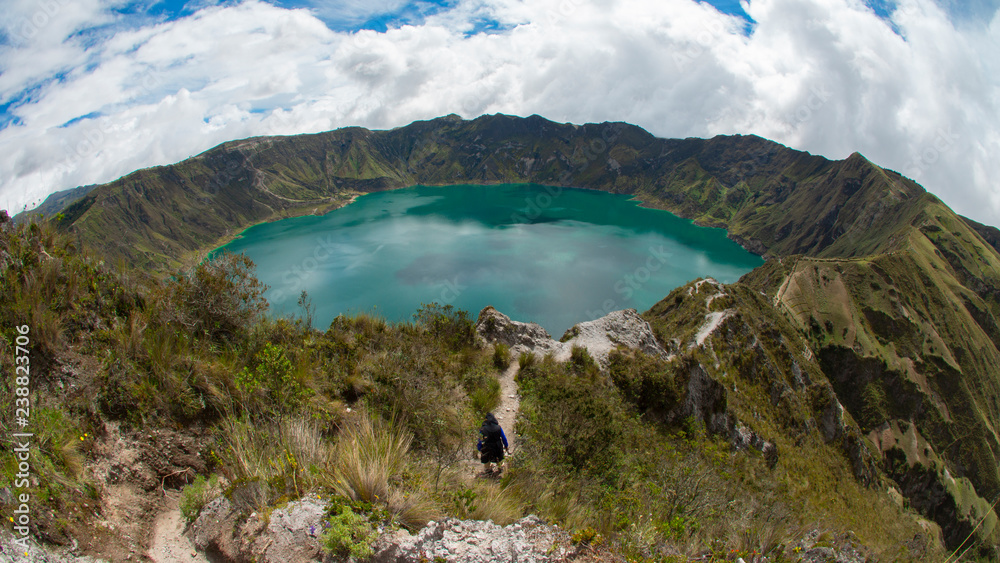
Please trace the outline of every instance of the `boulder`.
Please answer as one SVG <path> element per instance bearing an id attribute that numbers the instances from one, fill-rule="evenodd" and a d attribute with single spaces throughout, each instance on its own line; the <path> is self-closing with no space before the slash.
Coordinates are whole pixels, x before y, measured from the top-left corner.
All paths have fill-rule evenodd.
<path id="1" fill-rule="evenodd" d="M 255 513 L 247 517 L 242 515 L 226 497 L 220 497 L 206 504 L 191 528 L 192 538 L 197 549 L 205 552 L 212 561 L 235 563 L 254 561 L 260 563 L 304 563 L 323 560 L 324 555 L 320 547 L 319 538 L 323 529 L 322 523 L 328 504 L 316 497 L 308 496 L 274 510 L 266 522 Z"/>
<path id="2" fill-rule="evenodd" d="M 429 524 L 412 536 L 404 532 L 383 535 L 376 546 L 376 553 L 372 560 L 376 563 L 418 563 L 430 561 L 443 561 L 467 563 L 504 563 L 515 561 L 522 563 L 539 563 L 565 560 L 574 550 L 567 533 L 557 527 L 546 524 L 534 516 L 528 516 L 504 528 L 490 521 L 459 520 L 451 518 Z"/>
<path id="3" fill-rule="evenodd" d="M 544 328 L 534 323 L 526 323 L 512 320 L 489 305 L 480 312 L 476 325 L 476 332 L 482 340 L 490 344 L 502 343 L 508 346 L 515 355 L 527 352 L 543 356 L 551 354 L 557 361 L 568 361 L 575 346 L 583 347 L 603 370 L 607 370 L 609 354 L 619 346 L 637 349 L 645 353 L 669 359 L 669 355 L 658 342 L 649 324 L 633 309 L 614 311 L 598 319 L 576 324 L 567 331 L 561 341 L 554 340 Z"/>

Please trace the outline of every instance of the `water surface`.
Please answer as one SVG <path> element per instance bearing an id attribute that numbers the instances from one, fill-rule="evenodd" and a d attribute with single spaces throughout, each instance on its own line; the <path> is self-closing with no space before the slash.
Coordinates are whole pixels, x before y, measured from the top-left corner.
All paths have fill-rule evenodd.
<path id="1" fill-rule="evenodd" d="M 572 325 L 625 307 L 646 310 L 678 286 L 698 277 L 711 277 L 728 284 L 764 262 L 728 239 L 722 229 L 704 228 L 666 212 L 642 208 L 625 196 L 596 191 L 519 184 L 494 186 L 415 187 L 364 195 L 352 204 L 323 216 L 307 216 L 254 226 L 223 249 L 246 254 L 256 262 L 258 278 L 270 287 L 266 295 L 276 315 L 301 315 L 296 300 L 305 289 L 316 307 L 314 325 L 322 330 L 340 313 L 374 312 L 391 321 L 408 320 L 422 303 L 437 302 L 468 310 L 474 319 L 481 307 L 492 305 L 515 320 L 538 322 L 557 338 Z"/>

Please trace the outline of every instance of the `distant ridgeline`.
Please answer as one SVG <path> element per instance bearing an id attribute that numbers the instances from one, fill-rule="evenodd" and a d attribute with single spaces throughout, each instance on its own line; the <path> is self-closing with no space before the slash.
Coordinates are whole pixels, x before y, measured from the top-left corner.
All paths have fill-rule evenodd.
<path id="1" fill-rule="evenodd" d="M 527 183 L 579 187 L 633 195 L 647 206 L 664 209 L 702 224 L 723 227 L 742 246 L 770 260 L 729 289 L 738 298 L 728 316 L 743 314 L 784 328 L 755 338 L 776 340 L 760 350 L 769 360 L 763 364 L 738 350 L 715 349 L 719 366 L 707 371 L 713 376 L 726 372 L 772 378 L 771 403 L 781 404 L 784 382 L 802 381 L 805 363 L 818 366 L 810 377 L 827 378 L 836 394 L 828 414 L 850 432 L 829 431 L 827 440 L 844 440 L 858 477 L 873 484 L 892 481 L 915 508 L 939 523 L 949 545 L 957 546 L 979 521 L 989 516 L 976 532 L 996 545 L 995 517 L 989 507 L 1000 494 L 1000 324 L 1000 231 L 961 218 L 917 184 L 856 154 L 835 162 L 754 136 L 721 136 L 710 139 L 658 139 L 639 127 L 622 123 L 558 124 L 539 117 L 484 116 L 468 122 L 452 115 L 383 132 L 351 127 L 313 135 L 256 138 L 226 143 L 178 164 L 141 170 L 88 191 L 56 214 L 57 225 L 97 251 L 143 268 L 165 271 L 190 263 L 254 223 L 335 209 L 357 194 L 416 185 Z M 682 306 L 680 295 L 653 308 L 661 339 L 671 339 L 670 327 L 702 322 L 705 308 Z M 772 343 L 794 353 L 795 359 L 773 357 Z M 865 467 L 869 453 L 878 474 L 875 479 Z"/>

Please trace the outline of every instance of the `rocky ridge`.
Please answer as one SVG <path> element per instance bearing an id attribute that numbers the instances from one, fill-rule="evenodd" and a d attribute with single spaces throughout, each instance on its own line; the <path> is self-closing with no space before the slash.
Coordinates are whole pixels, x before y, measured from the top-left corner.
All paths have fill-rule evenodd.
<path id="1" fill-rule="evenodd" d="M 611 352 L 620 346 L 634 349 L 667 360 L 672 356 L 658 342 L 649 324 L 633 309 L 614 311 L 598 319 L 576 324 L 565 333 L 561 341 L 554 340 L 544 328 L 537 324 L 515 321 L 488 305 L 480 312 L 476 325 L 476 332 L 487 343 L 494 344 L 498 342 L 507 345 L 515 355 L 527 352 L 542 356 L 551 354 L 556 361 L 564 362 L 570 358 L 573 347 L 584 347 L 602 369 L 606 370 Z"/>

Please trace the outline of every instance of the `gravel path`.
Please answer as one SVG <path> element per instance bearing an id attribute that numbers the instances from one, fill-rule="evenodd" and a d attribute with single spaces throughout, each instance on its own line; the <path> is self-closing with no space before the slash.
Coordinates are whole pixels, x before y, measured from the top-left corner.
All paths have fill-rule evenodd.
<path id="1" fill-rule="evenodd" d="M 519 409 L 520 399 L 515 378 L 519 370 L 519 362 L 515 359 L 502 374 L 499 379 L 501 390 L 501 404 L 494 413 L 503 428 L 508 441 L 510 452 L 514 452 L 516 448 L 517 436 L 514 430 L 514 425 Z"/>
<path id="2" fill-rule="evenodd" d="M 519 370 L 519 362 L 515 359 L 500 376 L 501 400 L 500 404 L 493 412 L 504 431 L 508 441 L 509 450 L 511 455 L 515 455 L 518 441 L 518 437 L 514 429 L 516 418 L 519 410 L 520 398 L 515 377 Z M 474 477 L 484 477 L 484 467 L 477 457 L 462 462 L 462 472 Z"/>
<path id="3" fill-rule="evenodd" d="M 191 541 L 184 533 L 186 525 L 184 519 L 179 510 L 180 493 L 168 493 L 164 509 L 157 518 L 154 524 L 152 541 L 147 555 L 154 563 L 178 563 L 182 562 L 201 563 L 209 563 L 203 553 L 196 551 Z"/>

